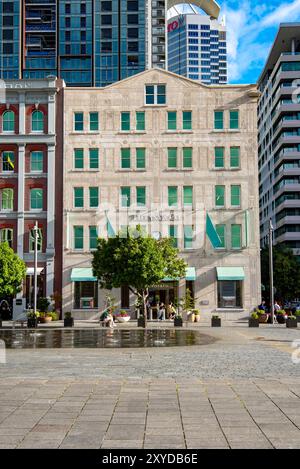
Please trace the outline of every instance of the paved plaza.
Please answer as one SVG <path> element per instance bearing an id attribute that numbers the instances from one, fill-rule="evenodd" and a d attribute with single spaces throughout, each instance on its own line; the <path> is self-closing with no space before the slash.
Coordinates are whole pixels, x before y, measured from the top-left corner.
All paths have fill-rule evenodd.
<path id="1" fill-rule="evenodd" d="M 195 325 L 199 331 L 217 340 L 200 346 L 141 349 L 6 349 L 6 364 L 0 364 L 0 448 L 219 448 L 300 448 L 300 365 L 295 341 L 300 340 L 300 330 L 291 330 L 279 325 L 265 325 L 257 329 L 249 329 L 246 323 L 226 323 L 221 329 L 210 328 L 208 324 Z M 150 327 L 163 327 L 155 324 Z"/>

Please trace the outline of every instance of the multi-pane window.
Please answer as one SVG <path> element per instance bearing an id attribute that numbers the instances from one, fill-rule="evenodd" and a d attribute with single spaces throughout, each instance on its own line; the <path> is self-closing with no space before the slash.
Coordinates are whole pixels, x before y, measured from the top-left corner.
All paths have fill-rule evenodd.
<path id="1" fill-rule="evenodd" d="M 90 148 L 89 151 L 89 169 L 99 169 L 99 152 L 98 148 Z"/>
<path id="2" fill-rule="evenodd" d="M 193 187 L 191 186 L 184 186 L 183 189 L 183 205 L 186 206 L 192 206 L 193 204 Z"/>
<path id="3" fill-rule="evenodd" d="M 30 168 L 31 172 L 41 173 L 43 170 L 43 152 L 41 151 L 32 151 L 30 155 Z"/>
<path id="4" fill-rule="evenodd" d="M 221 244 L 220 248 L 225 248 L 226 246 L 226 238 L 225 240 L 226 232 L 226 225 L 224 224 L 217 224 L 216 227 L 216 231 L 218 235 L 221 242 Z"/>
<path id="5" fill-rule="evenodd" d="M 222 130 L 224 127 L 224 112 L 222 111 L 215 111 L 214 114 L 214 128 L 217 130 Z"/>
<path id="6" fill-rule="evenodd" d="M 239 111 L 237 110 L 231 110 L 230 113 L 230 129 L 238 129 L 239 127 Z"/>
<path id="7" fill-rule="evenodd" d="M 90 250 L 98 248 L 97 247 L 98 234 L 97 231 L 97 226 L 89 226 L 89 246 Z"/>
<path id="8" fill-rule="evenodd" d="M 218 281 L 218 308 L 242 308 L 242 281 L 226 280 L 228 281 Z"/>
<path id="9" fill-rule="evenodd" d="M 121 187 L 121 206 L 124 207 L 130 207 L 131 203 L 131 191 L 129 186 L 123 186 L 125 187 Z"/>
<path id="10" fill-rule="evenodd" d="M 89 190 L 89 204 L 90 208 L 97 208 L 99 204 L 99 188 L 97 187 L 90 187 Z"/>
<path id="11" fill-rule="evenodd" d="M 231 227 L 231 245 L 232 249 L 240 249 L 241 247 L 241 225 L 239 224 L 232 224 Z"/>
<path id="12" fill-rule="evenodd" d="M 231 205 L 234 206 L 238 206 L 239 208 L 240 204 L 241 189 L 240 185 L 231 185 Z"/>
<path id="13" fill-rule="evenodd" d="M 178 200 L 178 190 L 177 186 L 169 186 L 168 189 L 168 204 L 170 207 L 173 206 L 177 206 Z"/>
<path id="14" fill-rule="evenodd" d="M 35 210 L 42 210 L 43 208 L 43 189 L 39 188 L 35 188 L 30 190 L 30 209 Z"/>
<path id="15" fill-rule="evenodd" d="M 32 127 L 31 125 L 32 132 L 43 132 L 44 130 L 44 115 L 42 111 L 39 111 L 37 110 L 32 113 Z"/>
<path id="16" fill-rule="evenodd" d="M 175 225 L 169 225 L 169 236 L 172 240 L 173 244 L 173 246 L 177 248 L 178 246 L 178 233 L 177 226 Z"/>
<path id="17" fill-rule="evenodd" d="M 0 230 L 0 242 L 7 242 L 10 248 L 11 247 L 12 249 L 13 243 L 13 229 L 9 228 L 4 228 Z"/>
<path id="18" fill-rule="evenodd" d="M 221 185 L 217 185 L 216 187 L 215 185 L 215 205 L 218 207 L 224 207 L 225 203 L 225 186 Z"/>
<path id="19" fill-rule="evenodd" d="M 215 147 L 215 168 L 224 168 L 224 147 Z"/>
<path id="20" fill-rule="evenodd" d="M 84 206 L 84 191 L 83 187 L 78 187 L 74 188 L 74 207 L 77 208 L 83 208 Z"/>
<path id="21" fill-rule="evenodd" d="M 130 112 L 121 112 L 121 130 L 124 131 L 130 131 Z"/>
<path id="22" fill-rule="evenodd" d="M 136 187 L 136 201 L 138 206 L 145 206 L 146 204 L 146 187 L 144 186 L 138 186 L 140 187 Z"/>
<path id="23" fill-rule="evenodd" d="M 98 131 L 99 129 L 99 119 L 98 112 L 90 112 L 89 117 L 90 131 Z"/>
<path id="24" fill-rule="evenodd" d="M 2 117 L 3 121 L 2 123 L 3 131 L 4 132 L 14 132 L 15 128 L 15 115 L 13 111 L 12 111 L 9 110 L 4 112 Z"/>
<path id="25" fill-rule="evenodd" d="M 136 148 L 136 168 L 139 169 L 145 169 L 145 148 Z"/>
<path id="26" fill-rule="evenodd" d="M 83 243 L 84 239 L 84 229 L 82 225 L 78 225 L 73 227 L 73 243 L 74 249 L 78 250 L 82 250 L 84 245 Z"/>
<path id="27" fill-rule="evenodd" d="M 84 129 L 84 116 L 83 112 L 75 112 L 74 115 L 74 130 L 77 131 L 83 131 Z"/>
<path id="28" fill-rule="evenodd" d="M 145 129 L 145 112 L 138 111 L 137 113 L 136 111 L 136 130 L 140 131 L 144 131 Z"/>
<path id="29" fill-rule="evenodd" d="M 5 172 L 13 172 L 14 170 L 14 152 L 8 151 L 4 151 L 2 154 L 2 171 Z"/>
<path id="30" fill-rule="evenodd" d="M 168 127 L 167 125 L 168 130 L 176 130 L 177 126 L 177 115 L 176 111 L 168 111 L 167 113 L 168 123 Z"/>
<path id="31" fill-rule="evenodd" d="M 163 104 L 161 105 L 166 104 L 166 85 L 160 84 L 157 84 L 153 85 L 145 85 L 145 104 L 151 105 L 152 104 L 156 105 Z"/>
<path id="32" fill-rule="evenodd" d="M 189 249 L 193 248 L 193 226 L 191 225 L 184 225 L 184 249 Z"/>
<path id="33" fill-rule="evenodd" d="M 3 188 L 2 191 L 1 206 L 2 210 L 13 210 L 14 194 L 14 190 L 11 188 Z"/>
<path id="34" fill-rule="evenodd" d="M 183 126 L 183 130 L 192 130 L 192 112 L 190 111 L 183 111 L 182 114 Z"/>
<path id="35" fill-rule="evenodd" d="M 122 148 L 121 151 L 121 168 L 124 169 L 129 169 L 131 166 L 131 155 L 130 148 Z"/>
<path id="36" fill-rule="evenodd" d="M 29 239 L 29 250 L 30 252 L 34 252 L 35 248 L 35 230 L 33 229 L 30 230 Z M 37 244 L 37 251 L 40 252 L 42 251 L 43 238 L 42 234 L 42 230 L 39 228 L 38 227 L 37 234 L 36 242 Z"/>
<path id="37" fill-rule="evenodd" d="M 84 150 L 81 148 L 78 148 L 74 149 L 74 168 L 77 169 L 83 169 L 84 167 Z"/>
<path id="38" fill-rule="evenodd" d="M 233 168 L 239 168 L 240 166 L 240 147 L 230 147 L 230 167 Z"/>
<path id="39" fill-rule="evenodd" d="M 187 148 L 183 148 L 183 168 L 192 168 L 192 148 L 186 147 Z"/>
<path id="40" fill-rule="evenodd" d="M 177 148 L 175 147 L 169 147 L 168 150 L 168 168 L 177 168 Z"/>

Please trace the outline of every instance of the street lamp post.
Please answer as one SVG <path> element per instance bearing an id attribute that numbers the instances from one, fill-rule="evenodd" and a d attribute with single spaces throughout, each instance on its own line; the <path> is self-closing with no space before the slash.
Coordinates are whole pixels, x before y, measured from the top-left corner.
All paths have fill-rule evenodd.
<path id="1" fill-rule="evenodd" d="M 272 220 L 270 217 L 269 224 L 269 273 L 270 293 L 270 303 L 271 319 L 271 323 L 274 324 L 274 293 L 273 272 L 273 229 Z"/>
<path id="2" fill-rule="evenodd" d="M 38 231 L 38 222 L 36 221 L 33 229 L 34 235 L 34 313 L 36 317 L 37 309 L 37 256 L 38 248 L 37 250 L 38 236 L 39 238 Z"/>

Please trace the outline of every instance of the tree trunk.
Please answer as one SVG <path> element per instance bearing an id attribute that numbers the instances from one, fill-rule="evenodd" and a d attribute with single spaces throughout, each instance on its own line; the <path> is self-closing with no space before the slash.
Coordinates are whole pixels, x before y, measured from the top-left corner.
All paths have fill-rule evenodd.
<path id="1" fill-rule="evenodd" d="M 146 301 L 148 296 L 148 292 L 143 291 L 143 300 L 144 316 L 144 320 L 145 328 L 147 328 L 147 308 Z"/>

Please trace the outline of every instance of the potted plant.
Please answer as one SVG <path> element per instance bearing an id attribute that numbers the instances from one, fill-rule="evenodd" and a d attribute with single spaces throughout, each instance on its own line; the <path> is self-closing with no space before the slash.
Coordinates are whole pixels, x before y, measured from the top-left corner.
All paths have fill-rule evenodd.
<path id="1" fill-rule="evenodd" d="M 297 321 L 299 324 L 300 320 L 300 310 L 296 310 L 295 313 L 296 319 L 297 317 Z"/>
<path id="2" fill-rule="evenodd" d="M 74 325 L 74 319 L 71 314 L 71 312 L 68 312 L 64 313 L 64 327 L 73 327 Z"/>
<path id="3" fill-rule="evenodd" d="M 200 322 L 200 310 L 198 309 L 193 309 L 192 312 L 194 315 L 194 321 L 196 322 Z"/>
<path id="4" fill-rule="evenodd" d="M 256 309 L 256 314 L 257 312 L 258 318 L 260 323 L 266 323 L 268 319 L 268 314 L 263 310 Z"/>
<path id="5" fill-rule="evenodd" d="M 38 313 L 34 313 L 33 309 L 32 311 L 31 309 L 27 314 L 27 327 L 30 328 L 37 328 L 38 322 Z"/>
<path id="6" fill-rule="evenodd" d="M 286 327 L 289 328 L 297 328 L 297 320 L 296 316 L 288 316 L 286 320 Z"/>
<path id="7" fill-rule="evenodd" d="M 46 297 L 39 297 L 37 301 L 37 309 L 40 311 L 47 312 L 49 307 L 50 303 L 49 299 Z"/>
<path id="8" fill-rule="evenodd" d="M 174 327 L 182 327 L 183 325 L 183 321 L 182 316 L 177 310 L 174 320 Z"/>
<path id="9" fill-rule="evenodd" d="M 259 316 L 257 312 L 256 311 L 252 313 L 249 319 L 249 327 L 259 327 Z"/>
<path id="10" fill-rule="evenodd" d="M 117 316 L 117 321 L 121 323 L 128 322 L 130 320 L 130 316 L 128 312 L 124 310 L 120 310 L 119 314 Z"/>
<path id="11" fill-rule="evenodd" d="M 218 315 L 214 314 L 211 319 L 211 327 L 221 327 L 221 319 Z"/>
<path id="12" fill-rule="evenodd" d="M 47 313 L 47 316 L 50 316 L 52 319 L 52 321 L 58 321 L 59 319 L 59 313 L 55 311 L 49 313 Z"/>
<path id="13" fill-rule="evenodd" d="M 48 323 L 52 321 L 52 318 L 51 313 L 41 312 L 39 314 L 39 322 L 42 323 Z"/>
<path id="14" fill-rule="evenodd" d="M 195 301 L 193 297 L 192 296 L 190 289 L 187 288 L 182 303 L 182 310 L 186 312 L 187 316 L 189 322 L 194 322 L 195 320 L 195 315 L 193 311 L 195 307 Z"/>
<path id="15" fill-rule="evenodd" d="M 276 313 L 276 318 L 278 323 L 280 324 L 284 324 L 286 321 L 286 316 L 287 318 L 286 311 L 284 310 L 278 310 Z"/>

